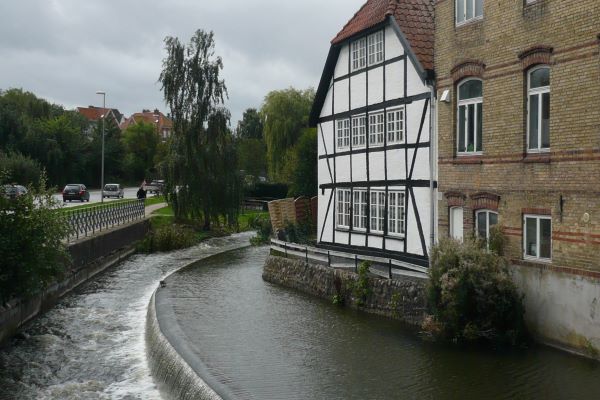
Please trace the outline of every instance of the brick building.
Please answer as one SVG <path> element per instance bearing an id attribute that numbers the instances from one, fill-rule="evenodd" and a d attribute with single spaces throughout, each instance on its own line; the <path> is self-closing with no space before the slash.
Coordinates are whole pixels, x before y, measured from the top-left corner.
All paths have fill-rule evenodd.
<path id="1" fill-rule="evenodd" d="M 567 313 L 568 290 L 579 287 L 573 294 L 587 311 L 599 294 L 600 269 L 600 0 L 567 1 L 563 0 L 437 0 L 435 8 L 435 70 L 437 75 L 439 180 L 438 213 L 439 236 L 463 237 L 471 234 L 488 235 L 490 226 L 499 223 L 508 239 L 507 255 L 511 258 L 528 299 L 529 313 L 537 306 L 543 317 L 529 316 L 538 319 L 536 329 L 549 340 L 575 347 L 584 346 L 582 339 L 574 340 L 572 333 L 599 328 L 594 312 L 581 316 L 580 322 L 588 325 L 579 331 L 573 324 L 559 322 L 545 326 L 541 318 L 550 319 L 547 312 Z M 554 290 L 561 295 L 554 298 L 544 297 L 544 292 Z M 547 283 L 555 279 L 567 279 L 556 287 Z M 550 281 L 539 283 L 545 274 L 550 274 Z M 600 343 L 597 332 L 593 340 Z M 550 334 L 543 329 L 556 331 Z"/>

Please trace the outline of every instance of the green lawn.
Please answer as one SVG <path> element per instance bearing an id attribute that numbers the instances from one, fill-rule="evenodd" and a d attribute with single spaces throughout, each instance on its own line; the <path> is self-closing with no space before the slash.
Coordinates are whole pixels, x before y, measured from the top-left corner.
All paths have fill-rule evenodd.
<path id="1" fill-rule="evenodd" d="M 270 213 L 263 211 L 252 211 L 248 210 L 244 211 L 239 215 L 238 220 L 240 231 L 246 231 L 252 229 L 249 224 L 252 219 L 257 216 L 268 217 Z M 173 211 L 171 207 L 172 206 L 168 206 L 155 211 L 152 214 L 153 219 L 160 219 L 156 224 L 163 225 L 170 223 L 173 223 L 175 219 Z"/>

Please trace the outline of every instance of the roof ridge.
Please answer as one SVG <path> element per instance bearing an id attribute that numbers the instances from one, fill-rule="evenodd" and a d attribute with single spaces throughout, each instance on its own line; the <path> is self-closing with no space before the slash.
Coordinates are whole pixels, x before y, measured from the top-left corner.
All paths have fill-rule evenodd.
<path id="1" fill-rule="evenodd" d="M 397 0 L 389 0 L 388 8 L 387 9 L 385 15 L 388 16 L 392 15 L 393 16 L 398 5 L 398 4 Z"/>
<path id="2" fill-rule="evenodd" d="M 366 0 L 364 4 L 360 7 L 360 9 L 356 11 L 352 17 L 348 20 L 344 26 L 343 25 L 342 31 L 350 24 L 353 22 L 353 21 L 362 10 L 366 7 L 370 0 Z M 336 39 L 337 37 L 337 33 L 336 35 L 332 40 L 332 41 Z"/>

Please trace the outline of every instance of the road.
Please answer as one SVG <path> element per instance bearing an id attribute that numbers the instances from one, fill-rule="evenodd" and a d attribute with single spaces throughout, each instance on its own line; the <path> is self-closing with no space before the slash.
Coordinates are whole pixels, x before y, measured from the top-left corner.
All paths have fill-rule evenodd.
<path id="1" fill-rule="evenodd" d="M 137 193 L 138 187 L 129 187 L 124 189 L 124 199 L 135 199 Z M 100 203 L 101 199 L 101 190 L 90 190 L 90 204 L 95 203 Z M 77 201 L 63 203 L 63 207 L 70 207 L 79 205 L 88 203 L 84 203 Z M 62 193 L 58 193 L 53 196 L 57 199 L 62 202 Z M 115 198 L 105 198 L 104 201 L 108 202 L 116 200 Z M 148 197 L 154 196 L 149 194 Z"/>

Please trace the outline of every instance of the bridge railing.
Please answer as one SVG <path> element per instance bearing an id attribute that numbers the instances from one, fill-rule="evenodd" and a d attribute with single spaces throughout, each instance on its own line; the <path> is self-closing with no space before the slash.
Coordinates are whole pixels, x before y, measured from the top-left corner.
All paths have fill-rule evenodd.
<path id="1" fill-rule="evenodd" d="M 127 201 L 116 201 L 101 205 L 65 211 L 70 229 L 68 237 L 69 241 L 82 237 L 86 237 L 100 231 L 145 218 L 145 204 L 144 200 L 129 200 Z"/>
<path id="2" fill-rule="evenodd" d="M 409 276 L 417 278 L 428 278 L 428 268 L 388 258 L 369 256 L 330 250 L 283 241 L 275 239 L 271 239 L 270 245 L 271 249 L 282 254 L 287 258 L 303 259 L 307 265 L 310 261 L 333 268 L 353 269 L 357 272 L 360 262 L 367 261 L 371 263 L 370 272 L 381 277 L 392 279 L 396 276 Z"/>

